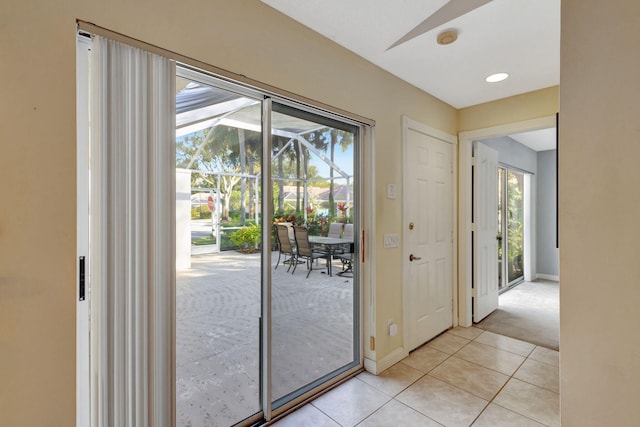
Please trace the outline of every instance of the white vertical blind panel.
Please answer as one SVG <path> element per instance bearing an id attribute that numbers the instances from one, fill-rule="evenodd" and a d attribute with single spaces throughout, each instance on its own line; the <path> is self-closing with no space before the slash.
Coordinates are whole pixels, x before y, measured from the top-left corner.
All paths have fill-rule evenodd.
<path id="1" fill-rule="evenodd" d="M 167 59 L 96 35 L 93 45 L 92 80 L 92 135 L 91 150 L 93 258 L 95 267 L 93 281 L 95 296 L 92 301 L 92 422 L 96 426 L 161 426 L 173 424 L 173 352 L 173 302 L 175 285 L 174 236 L 175 120 L 175 65 Z"/>

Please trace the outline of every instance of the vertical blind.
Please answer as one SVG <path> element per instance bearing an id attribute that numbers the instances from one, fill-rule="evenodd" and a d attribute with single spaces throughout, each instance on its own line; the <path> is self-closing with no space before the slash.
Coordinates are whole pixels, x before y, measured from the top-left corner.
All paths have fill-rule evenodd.
<path id="1" fill-rule="evenodd" d="M 95 35 L 92 43 L 90 100 L 91 120 L 90 164 L 91 194 L 90 220 L 91 306 L 91 426 L 171 426 L 174 419 L 174 370 L 175 216 L 175 64 L 166 58 Z"/>

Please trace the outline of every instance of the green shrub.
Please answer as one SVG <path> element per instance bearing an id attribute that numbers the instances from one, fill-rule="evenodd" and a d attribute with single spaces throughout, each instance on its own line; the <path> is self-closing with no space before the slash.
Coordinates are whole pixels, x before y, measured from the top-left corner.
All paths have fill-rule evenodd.
<path id="1" fill-rule="evenodd" d="M 207 206 L 201 206 L 199 207 L 192 207 L 191 210 L 191 219 L 210 219 L 211 217 L 211 212 L 209 211 Z"/>
<path id="2" fill-rule="evenodd" d="M 241 228 L 235 231 L 229 236 L 232 242 L 242 248 L 241 251 L 246 252 L 255 252 L 261 240 L 261 228 L 254 224 Z"/>

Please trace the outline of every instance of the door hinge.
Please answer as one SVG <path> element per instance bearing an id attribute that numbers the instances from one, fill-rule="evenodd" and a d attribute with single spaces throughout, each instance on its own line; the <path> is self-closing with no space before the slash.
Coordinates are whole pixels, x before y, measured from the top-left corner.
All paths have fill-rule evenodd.
<path id="1" fill-rule="evenodd" d="M 471 230 L 472 232 L 476 232 L 477 231 L 477 227 L 476 223 L 471 223 Z"/>
<path id="2" fill-rule="evenodd" d="M 373 351 L 375 350 L 375 337 L 371 336 L 370 337 L 370 350 Z"/>

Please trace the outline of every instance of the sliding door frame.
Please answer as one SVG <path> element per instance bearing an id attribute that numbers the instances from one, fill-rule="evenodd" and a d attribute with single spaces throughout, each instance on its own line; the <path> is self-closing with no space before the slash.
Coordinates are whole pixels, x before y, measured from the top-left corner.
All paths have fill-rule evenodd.
<path id="1" fill-rule="evenodd" d="M 364 365 L 363 338 L 364 334 L 363 319 L 363 303 L 364 289 L 362 269 L 362 254 L 364 250 L 362 235 L 364 221 L 363 194 L 363 168 L 365 145 L 371 146 L 372 127 L 368 125 L 340 114 L 331 113 L 324 108 L 316 108 L 285 97 L 281 97 L 225 79 L 185 63 L 177 63 L 175 75 L 255 99 L 262 99 L 262 170 L 261 174 L 262 196 L 262 242 L 270 242 L 273 217 L 271 209 L 273 202 L 271 149 L 272 151 L 272 123 L 273 103 L 311 115 L 337 122 L 357 128 L 357 137 L 354 141 L 354 202 L 358 202 L 354 217 L 355 234 L 354 241 L 358 258 L 354 263 L 354 279 L 358 286 L 354 286 L 353 309 L 354 321 L 353 332 L 354 360 L 349 364 L 339 368 L 338 375 L 326 374 L 332 378 L 322 381 L 321 385 L 307 385 L 292 399 L 283 403 L 281 399 L 274 401 L 271 389 L 272 369 L 271 363 L 272 335 L 271 309 L 272 302 L 271 285 L 272 281 L 270 268 L 262 268 L 261 299 L 261 310 L 260 395 L 261 411 L 248 418 L 245 422 L 255 422 L 263 418 L 269 421 L 312 397 L 322 390 L 360 371 Z M 269 244 L 263 244 L 261 253 L 263 265 L 271 265 L 271 248 Z"/>
<path id="2" fill-rule="evenodd" d="M 503 196 L 502 204 L 500 214 L 502 222 L 500 232 L 502 236 L 502 263 L 500 267 L 502 277 L 499 286 L 499 293 L 505 292 L 525 280 L 525 269 L 526 271 L 525 259 L 529 254 L 524 255 L 526 251 L 525 238 L 525 231 L 529 228 L 529 224 L 525 224 L 525 210 L 526 202 L 530 197 L 529 191 L 525 191 L 524 181 L 530 173 L 508 165 L 500 163 L 498 167 L 504 171 L 502 179 L 499 183 L 501 187 Z M 509 226 L 508 211 L 509 195 L 508 182 L 510 173 L 521 175 L 523 183 L 523 191 L 522 198 L 523 210 L 521 238 L 523 242 L 522 257 L 521 261 L 523 273 L 514 280 L 509 280 L 509 258 L 508 254 L 509 248 Z"/>
<path id="3" fill-rule="evenodd" d="M 89 304 L 90 274 L 88 261 L 89 247 L 89 170 L 88 166 L 89 158 L 89 54 L 91 43 L 90 39 L 82 35 L 77 35 L 76 60 L 76 113 L 77 117 L 76 180 L 77 204 L 76 219 L 77 226 L 76 247 L 76 366 L 76 427 L 88 427 L 90 423 L 90 411 L 91 403 L 90 399 L 89 328 Z"/>
<path id="4" fill-rule="evenodd" d="M 283 403 L 287 395 L 272 402 L 274 413 L 279 414 L 307 399 L 328 386 L 347 377 L 360 370 L 364 367 L 363 343 L 363 289 L 362 258 L 363 250 L 362 237 L 363 212 L 367 209 L 363 209 L 362 184 L 363 147 L 366 133 L 364 125 L 324 111 L 319 111 L 287 100 L 272 98 L 270 102 L 271 106 L 270 112 L 276 112 L 311 121 L 317 117 L 328 126 L 333 125 L 325 122 L 337 122 L 335 127 L 344 130 L 354 127 L 354 152 L 353 191 L 354 199 L 350 202 L 354 205 L 353 216 L 354 231 L 353 288 L 353 361 L 321 377 L 291 393 L 297 396 Z M 268 206 L 272 206 L 274 199 L 270 199 Z"/>

